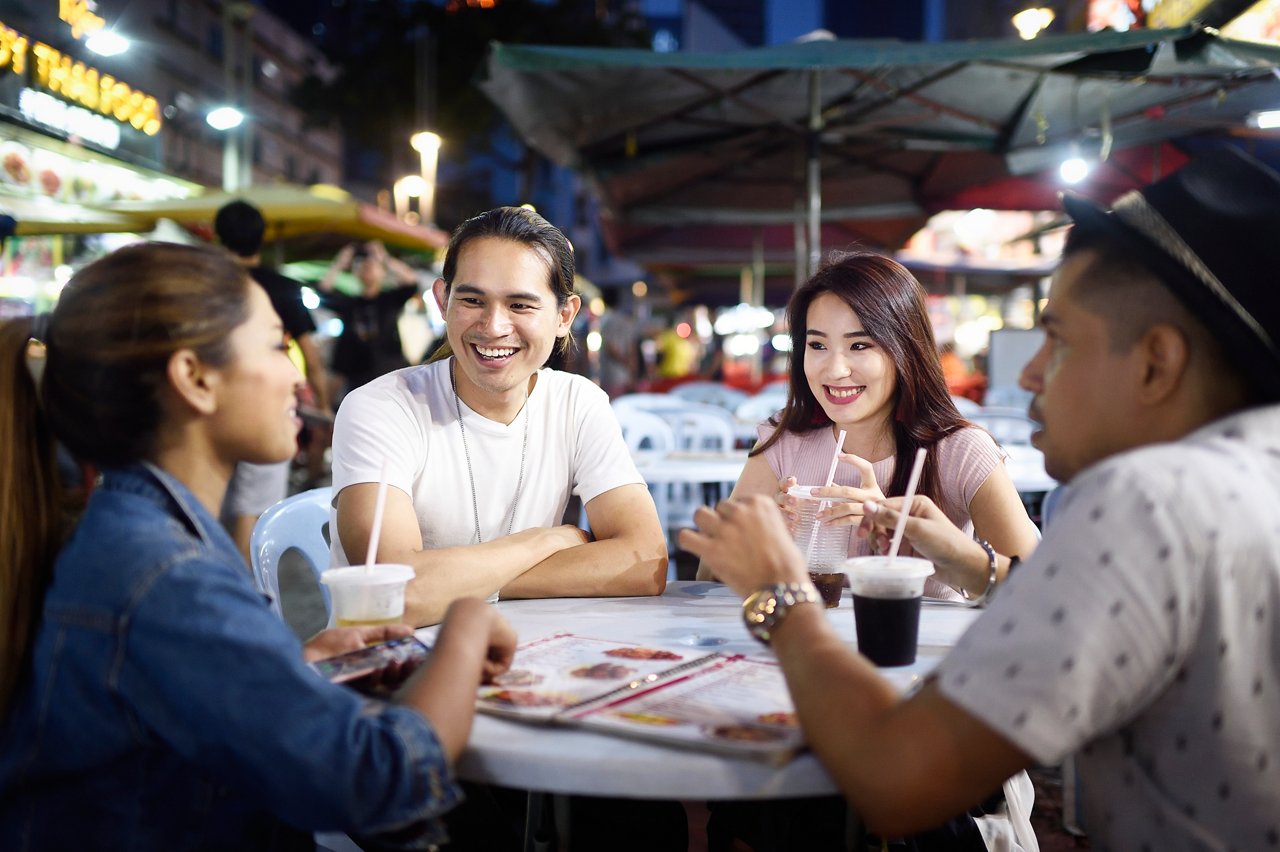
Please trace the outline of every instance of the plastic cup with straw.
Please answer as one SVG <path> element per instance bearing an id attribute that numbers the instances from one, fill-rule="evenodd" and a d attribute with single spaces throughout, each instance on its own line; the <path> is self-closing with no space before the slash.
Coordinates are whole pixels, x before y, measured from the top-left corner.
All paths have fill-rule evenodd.
<path id="1" fill-rule="evenodd" d="M 903 507 L 899 514 L 887 556 L 852 557 L 843 564 L 850 580 L 855 622 L 855 633 L 859 651 L 878 666 L 897 666 L 912 664 L 916 658 L 920 609 L 924 584 L 934 569 L 928 560 L 916 557 L 898 557 L 905 526 L 905 517 L 910 511 L 925 459 L 926 451 L 922 448 L 917 451 L 904 495 Z"/>
<path id="2" fill-rule="evenodd" d="M 815 549 L 820 525 L 816 515 L 831 505 L 829 500 L 823 500 L 819 503 L 810 535 L 806 553 L 806 564 L 811 564 Z M 824 484 L 825 487 L 830 487 L 833 483 L 840 456 L 847 433 L 845 430 L 840 430 L 836 442 L 836 446 Z"/>
<path id="3" fill-rule="evenodd" d="M 385 508 L 389 474 L 389 461 L 384 461 L 379 480 L 365 564 L 327 570 L 321 574 L 321 582 L 329 587 L 332 600 L 331 623 L 337 626 L 379 625 L 399 622 L 403 619 L 406 583 L 416 575 L 411 566 L 399 564 L 375 564 Z"/>

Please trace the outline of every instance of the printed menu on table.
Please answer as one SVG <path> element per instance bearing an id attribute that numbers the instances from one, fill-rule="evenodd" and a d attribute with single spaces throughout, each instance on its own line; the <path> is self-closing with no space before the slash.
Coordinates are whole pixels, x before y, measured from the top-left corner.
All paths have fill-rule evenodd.
<path id="1" fill-rule="evenodd" d="M 772 660 L 737 655 L 707 654 L 560 633 L 520 644 L 510 670 L 478 691 L 478 710 L 491 714 L 538 723 L 576 725 L 607 733 L 747 756 L 778 763 L 785 762 L 803 747 L 803 739 L 781 670 Z"/>

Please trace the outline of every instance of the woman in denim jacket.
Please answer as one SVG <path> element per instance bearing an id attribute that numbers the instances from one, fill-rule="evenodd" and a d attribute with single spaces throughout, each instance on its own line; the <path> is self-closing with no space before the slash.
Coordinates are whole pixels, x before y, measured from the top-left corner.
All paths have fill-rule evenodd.
<path id="1" fill-rule="evenodd" d="M 325 631 L 302 647 L 254 588 L 241 557 L 215 517 L 235 462 L 273 463 L 292 456 L 299 424 L 294 394 L 302 379 L 284 351 L 281 325 L 266 296 L 229 257 L 210 249 L 151 243 L 125 248 L 82 269 L 64 289 L 41 346 L 30 318 L 0 323 L 0 819 L 0 849 L 15 850 L 118 848 L 136 850 L 314 848 L 310 833 L 324 829 L 378 837 L 380 844 L 422 848 L 444 840 L 438 817 L 460 798 L 449 769 L 470 735 L 475 687 L 509 665 L 515 636 L 495 610 L 472 598 L 454 604 L 429 660 L 390 703 L 368 700 L 315 674 L 306 662 L 409 632 L 402 626 Z M 54 460 L 57 441 L 104 474 L 72 530 Z M 28 368 L 38 359 L 45 365 L 39 383 Z"/>

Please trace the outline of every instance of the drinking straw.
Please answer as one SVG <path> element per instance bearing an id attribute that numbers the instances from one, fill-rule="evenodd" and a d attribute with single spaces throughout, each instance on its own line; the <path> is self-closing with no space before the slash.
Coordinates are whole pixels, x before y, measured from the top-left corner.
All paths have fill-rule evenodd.
<path id="1" fill-rule="evenodd" d="M 830 487 L 834 482 L 834 478 L 843 444 L 847 434 L 845 430 L 840 430 L 836 442 L 836 448 L 829 467 L 828 475 L 824 483 L 826 487 Z M 816 516 L 813 523 L 806 553 L 806 565 L 811 563 L 816 544 L 816 539 L 819 527 L 819 522 Z M 827 500 L 821 500 L 816 511 L 820 512 L 830 504 Z"/>
<path id="2" fill-rule="evenodd" d="M 388 476 L 389 460 L 385 458 L 381 470 L 377 493 L 372 527 L 365 564 L 366 572 L 371 572 L 376 558 L 378 544 L 384 511 L 388 482 Z"/>
<path id="3" fill-rule="evenodd" d="M 886 569 L 892 566 L 893 561 L 898 552 L 905 529 L 905 518 L 909 513 L 925 459 L 926 451 L 923 447 L 918 449 L 905 491 L 903 503 L 893 535 L 886 565 Z"/>

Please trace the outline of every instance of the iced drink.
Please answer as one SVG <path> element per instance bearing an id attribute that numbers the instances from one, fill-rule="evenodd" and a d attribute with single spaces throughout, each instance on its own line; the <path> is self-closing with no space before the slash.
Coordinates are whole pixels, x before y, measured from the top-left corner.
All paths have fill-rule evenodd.
<path id="1" fill-rule="evenodd" d="M 380 564 L 369 567 L 363 565 L 325 570 L 321 575 L 321 582 L 328 586 L 331 595 L 333 623 L 338 627 L 382 625 L 397 623 L 403 620 L 406 583 L 415 576 L 412 566 L 395 564 Z"/>
<path id="2" fill-rule="evenodd" d="M 817 523 L 817 514 L 823 503 L 822 498 L 813 497 L 811 493 L 813 486 L 795 486 L 788 490 L 788 494 L 797 500 L 798 519 L 794 531 L 794 542 L 805 556 L 810 579 L 818 590 L 827 608 L 838 607 L 844 582 L 844 575 L 840 567 L 847 557 L 851 526 L 833 527 Z"/>
<path id="3" fill-rule="evenodd" d="M 859 651 L 876 665 L 886 667 L 908 665 L 916 660 L 920 609 L 925 578 L 933 573 L 933 565 L 923 558 L 898 556 L 890 566 L 888 557 L 882 556 L 853 557 L 844 563 L 852 591 L 857 642 Z"/>

